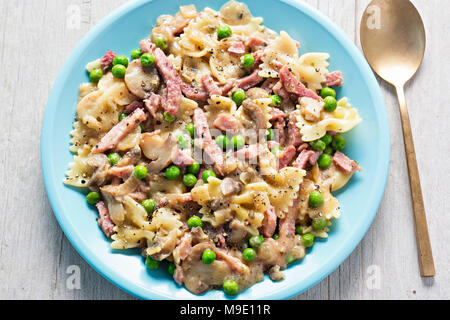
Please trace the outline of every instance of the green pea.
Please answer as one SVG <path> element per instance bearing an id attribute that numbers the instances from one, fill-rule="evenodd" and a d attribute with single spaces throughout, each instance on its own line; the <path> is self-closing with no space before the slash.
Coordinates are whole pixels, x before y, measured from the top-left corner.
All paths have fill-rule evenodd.
<path id="1" fill-rule="evenodd" d="M 113 66 L 118 65 L 122 65 L 126 67 L 128 66 L 129 62 L 128 58 L 126 56 L 122 55 L 118 55 L 114 57 L 113 62 Z"/>
<path id="2" fill-rule="evenodd" d="M 296 261 L 297 259 L 294 257 L 290 255 L 289 254 L 286 258 L 286 263 L 289 264 L 290 264 Z"/>
<path id="3" fill-rule="evenodd" d="M 139 165 L 135 167 L 134 172 L 135 177 L 141 180 L 147 177 L 148 173 L 148 172 L 147 168 L 143 165 Z"/>
<path id="4" fill-rule="evenodd" d="M 173 165 L 170 165 L 165 171 L 165 177 L 169 180 L 175 180 L 179 178 L 180 174 L 180 170 L 177 166 Z"/>
<path id="5" fill-rule="evenodd" d="M 176 119 L 176 117 L 175 116 L 171 116 L 166 110 L 163 114 L 163 116 L 164 120 L 168 122 L 169 123 L 171 123 L 175 121 Z"/>
<path id="6" fill-rule="evenodd" d="M 249 245 L 253 248 L 255 248 L 255 249 L 260 247 L 264 241 L 264 237 L 261 235 L 258 235 L 250 237 L 249 241 Z"/>
<path id="7" fill-rule="evenodd" d="M 96 192 L 90 192 L 86 197 L 87 202 L 91 205 L 95 205 L 96 204 L 100 201 L 101 197 L 100 193 Z"/>
<path id="8" fill-rule="evenodd" d="M 245 140 L 243 136 L 241 135 L 235 135 L 237 136 L 233 136 L 232 141 L 233 146 L 235 150 L 238 150 L 245 146 Z"/>
<path id="9" fill-rule="evenodd" d="M 333 149 L 331 146 L 327 146 L 324 151 L 324 154 L 331 155 L 332 155 L 334 150 Z"/>
<path id="10" fill-rule="evenodd" d="M 141 132 L 144 132 L 145 131 L 145 127 L 143 123 L 141 123 L 140 126 Z"/>
<path id="11" fill-rule="evenodd" d="M 309 143 L 312 149 L 318 151 L 324 151 L 326 147 L 326 143 L 321 140 L 314 140 L 316 141 L 312 141 Z"/>
<path id="12" fill-rule="evenodd" d="M 314 244 L 314 235 L 308 233 L 308 234 L 303 235 L 302 238 L 303 244 L 304 244 L 306 248 L 312 247 Z"/>
<path id="13" fill-rule="evenodd" d="M 237 295 L 239 291 L 239 287 L 237 283 L 233 280 L 226 280 L 223 284 L 223 289 L 225 294 L 230 295 Z"/>
<path id="14" fill-rule="evenodd" d="M 131 52 L 131 56 L 132 60 L 139 59 L 141 57 L 142 53 L 143 52 L 139 49 L 136 49 Z"/>
<path id="15" fill-rule="evenodd" d="M 160 261 L 154 259 L 149 256 L 147 256 L 145 263 L 147 269 L 152 270 L 156 270 L 158 269 L 160 265 Z"/>
<path id="16" fill-rule="evenodd" d="M 318 160 L 318 166 L 323 169 L 326 169 L 330 167 L 332 163 L 332 157 L 330 155 L 323 153 L 325 154 L 320 155 L 319 159 Z"/>
<path id="17" fill-rule="evenodd" d="M 302 235 L 303 233 L 303 227 L 301 225 L 297 225 L 295 228 L 296 235 L 297 234 Z"/>
<path id="18" fill-rule="evenodd" d="M 183 183 L 188 187 L 193 187 L 197 183 L 197 179 L 195 175 L 190 173 L 183 176 Z"/>
<path id="19" fill-rule="evenodd" d="M 252 248 L 248 248 L 244 250 L 242 255 L 244 260 L 249 262 L 254 260 L 255 259 L 257 255 L 256 251 Z"/>
<path id="20" fill-rule="evenodd" d="M 193 123 L 189 123 L 186 127 L 185 130 L 190 134 L 191 138 L 194 138 L 195 134 L 195 130 L 194 125 Z"/>
<path id="21" fill-rule="evenodd" d="M 160 48 L 160 49 L 164 51 L 165 50 L 168 48 L 168 40 L 165 36 L 161 35 L 154 37 L 154 42 L 156 46 Z"/>
<path id="22" fill-rule="evenodd" d="M 320 140 L 321 140 L 327 145 L 328 145 L 332 142 L 333 138 L 330 134 L 329 135 L 328 133 L 324 135 Z"/>
<path id="23" fill-rule="evenodd" d="M 324 201 L 323 195 L 318 191 L 314 191 L 310 193 L 309 198 L 309 206 L 313 208 L 317 208 L 323 205 Z"/>
<path id="24" fill-rule="evenodd" d="M 333 89 L 329 87 L 326 87 L 322 88 L 320 93 L 321 97 L 325 99 L 326 97 L 330 96 L 334 98 L 336 98 L 336 91 Z"/>
<path id="25" fill-rule="evenodd" d="M 327 225 L 327 220 L 325 218 L 321 217 L 322 218 L 317 218 L 313 219 L 312 224 L 312 228 L 315 230 L 320 230 L 324 229 Z"/>
<path id="26" fill-rule="evenodd" d="M 209 264 L 213 263 L 216 258 L 216 255 L 214 251 L 210 249 L 206 249 L 203 253 L 202 256 L 202 260 L 204 264 Z"/>
<path id="27" fill-rule="evenodd" d="M 103 77 L 103 73 L 101 69 L 94 69 L 90 72 L 89 77 L 91 82 L 95 83 L 99 82 L 99 80 Z"/>
<path id="28" fill-rule="evenodd" d="M 272 154 L 277 155 L 283 151 L 283 148 L 280 146 L 278 145 L 274 147 L 271 150 Z"/>
<path id="29" fill-rule="evenodd" d="M 246 95 L 244 91 L 245 90 L 239 89 L 235 91 L 234 91 L 232 95 L 232 99 L 236 104 L 236 105 L 240 106 L 245 99 L 246 99 Z"/>
<path id="30" fill-rule="evenodd" d="M 341 135 L 336 135 L 333 137 L 332 146 L 335 150 L 341 151 L 344 150 L 346 146 L 346 142 L 345 138 Z"/>
<path id="31" fill-rule="evenodd" d="M 211 170 L 205 170 L 202 174 L 202 180 L 206 183 L 208 183 L 208 179 L 211 177 L 216 177 L 216 174 Z"/>
<path id="32" fill-rule="evenodd" d="M 176 268 L 175 264 L 171 262 L 171 263 L 168 264 L 168 269 L 167 269 L 169 274 L 171 275 L 175 275 L 174 274 Z"/>
<path id="33" fill-rule="evenodd" d="M 275 136 L 275 133 L 274 129 L 270 128 L 266 130 L 268 130 L 267 140 L 273 140 Z"/>
<path id="34" fill-rule="evenodd" d="M 197 227 L 202 227 L 203 225 L 203 223 L 200 217 L 194 215 L 188 219 L 187 224 L 190 229 Z"/>
<path id="35" fill-rule="evenodd" d="M 217 31 L 218 39 L 220 40 L 231 36 L 232 35 L 232 31 L 230 27 L 227 25 L 222 25 L 218 27 Z"/>
<path id="36" fill-rule="evenodd" d="M 329 112 L 333 112 L 336 110 L 337 106 L 337 102 L 335 98 L 331 96 L 329 96 L 324 99 L 324 107 L 325 111 Z"/>
<path id="37" fill-rule="evenodd" d="M 200 164 L 196 161 L 191 165 L 187 166 L 187 168 L 186 168 L 188 173 L 194 174 L 194 175 L 198 173 L 200 169 Z"/>
<path id="38" fill-rule="evenodd" d="M 230 143 L 228 137 L 225 135 L 219 135 L 215 140 L 218 145 L 223 149 L 225 150 Z"/>
<path id="39" fill-rule="evenodd" d="M 117 153 L 110 153 L 109 155 L 108 153 L 108 157 L 107 155 L 109 161 L 112 166 L 116 165 L 120 160 L 121 158 L 119 154 Z"/>
<path id="40" fill-rule="evenodd" d="M 125 76 L 126 71 L 126 67 L 122 65 L 119 64 L 114 66 L 113 67 L 111 71 L 112 71 L 113 76 L 119 79 L 123 79 Z"/>
<path id="41" fill-rule="evenodd" d="M 141 65 L 145 67 L 148 67 L 153 65 L 155 61 L 155 59 L 153 55 L 148 53 L 143 53 L 141 57 Z"/>
<path id="42" fill-rule="evenodd" d="M 275 107 L 280 107 L 282 103 L 282 100 L 280 96 L 278 95 L 272 95 L 271 97 L 272 103 L 271 101 L 270 106 Z"/>
<path id="43" fill-rule="evenodd" d="M 186 136 L 182 135 L 177 135 L 178 143 L 178 144 L 180 148 L 180 149 L 184 149 L 188 147 L 190 143 L 189 144 L 189 140 Z"/>
<path id="44" fill-rule="evenodd" d="M 127 117 L 128 115 L 124 113 L 121 113 L 119 116 L 119 121 L 121 121 Z"/>
<path id="45" fill-rule="evenodd" d="M 148 214 L 152 214 L 156 209 L 156 202 L 154 200 L 150 199 L 146 199 L 141 202 L 142 207 L 144 207 L 144 208 Z"/>
<path id="46" fill-rule="evenodd" d="M 255 62 L 254 56 L 251 54 L 246 54 L 241 57 L 241 61 L 244 68 L 251 68 L 254 64 L 254 60 Z"/>
<path id="47" fill-rule="evenodd" d="M 275 234 L 271 237 L 275 240 L 278 240 L 279 238 L 279 234 Z"/>

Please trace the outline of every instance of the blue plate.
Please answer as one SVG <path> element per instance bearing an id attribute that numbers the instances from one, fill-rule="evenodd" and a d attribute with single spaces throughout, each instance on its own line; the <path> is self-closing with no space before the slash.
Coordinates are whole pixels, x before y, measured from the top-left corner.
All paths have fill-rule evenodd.
<path id="1" fill-rule="evenodd" d="M 326 17 L 307 5 L 296 1 L 267 0 L 263 4 L 258 0 L 245 0 L 254 16 L 262 16 L 266 26 L 277 31 L 285 30 L 302 44 L 301 53 L 319 51 L 331 53 L 330 70 L 342 70 L 344 77 L 344 86 L 338 90 L 338 96 L 347 96 L 351 104 L 359 110 L 363 123 L 346 135 L 348 146 L 345 153 L 350 157 L 357 160 L 363 168 L 363 172 L 356 174 L 347 187 L 337 194 L 342 210 L 342 216 L 335 223 L 327 241 L 317 242 L 302 261 L 291 266 L 284 272 L 286 280 L 275 283 L 268 278 L 240 294 L 234 299 L 287 299 L 299 294 L 317 283 L 337 268 L 354 249 L 367 231 L 376 213 L 383 194 L 387 178 L 390 153 L 389 125 L 383 101 L 377 81 L 361 53 L 343 32 Z M 127 292 L 143 299 L 195 299 L 199 298 L 176 284 L 164 269 L 154 272 L 147 271 L 137 250 L 126 252 L 111 250 L 109 242 L 103 235 L 96 222 L 97 212 L 87 205 L 83 193 L 63 185 L 64 174 L 74 157 L 69 151 L 70 132 L 74 118 L 79 84 L 89 80 L 84 68 L 87 62 L 97 59 L 110 49 L 121 54 L 128 54 L 137 47 L 141 39 L 148 37 L 158 16 L 162 14 L 174 14 L 180 5 L 195 3 L 199 11 L 208 6 L 218 10 L 225 1 L 197 0 L 168 1 L 164 0 L 141 0 L 129 2 L 112 13 L 88 33 L 68 58 L 55 82 L 45 111 L 41 139 L 41 159 L 46 190 L 55 215 L 67 237 L 83 258 L 104 277 Z M 221 290 L 213 290 L 200 297 L 206 299 L 228 299 Z"/>

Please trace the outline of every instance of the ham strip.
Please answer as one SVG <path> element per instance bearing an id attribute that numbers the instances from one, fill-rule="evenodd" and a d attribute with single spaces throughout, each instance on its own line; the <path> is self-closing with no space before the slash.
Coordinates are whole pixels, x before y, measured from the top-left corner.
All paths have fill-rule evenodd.
<path id="1" fill-rule="evenodd" d="M 207 101 L 208 97 L 208 92 L 202 87 L 203 88 L 194 87 L 191 85 L 183 82 L 181 86 L 181 89 L 183 93 L 187 98 L 192 99 L 198 101 Z"/>
<path id="2" fill-rule="evenodd" d="M 125 136 L 136 128 L 141 122 L 145 121 L 147 117 L 145 113 L 142 109 L 138 108 L 132 114 L 125 118 L 112 128 L 101 140 L 92 150 L 93 153 L 101 153 L 108 150 L 114 149 Z"/>
<path id="3" fill-rule="evenodd" d="M 277 218 L 274 207 L 270 206 L 264 214 L 264 219 L 262 223 L 262 228 L 261 232 L 264 237 L 269 238 L 274 234 L 276 228 Z"/>
<path id="4" fill-rule="evenodd" d="M 315 151 L 309 150 L 303 150 L 299 155 L 295 161 L 293 165 L 293 166 L 298 168 L 305 169 L 306 166 L 310 159 L 315 153 Z"/>
<path id="5" fill-rule="evenodd" d="M 105 73 L 110 66 L 111 66 L 114 59 L 114 58 L 117 54 L 112 51 L 109 50 L 101 59 L 100 61 L 101 65 L 101 70 Z"/>
<path id="6" fill-rule="evenodd" d="M 319 158 L 323 153 L 323 151 L 315 151 L 313 155 L 309 158 L 309 162 L 311 165 L 315 165 L 317 162 Z"/>
<path id="7" fill-rule="evenodd" d="M 178 166 L 187 166 L 191 165 L 195 162 L 193 158 L 189 155 L 184 152 L 185 151 L 179 150 L 177 155 L 176 157 L 173 161 L 174 164 Z"/>
<path id="8" fill-rule="evenodd" d="M 125 114 L 129 114 L 136 110 L 138 108 L 143 108 L 144 106 L 144 104 L 140 101 L 133 101 L 132 103 L 125 107 L 124 112 Z"/>
<path id="9" fill-rule="evenodd" d="M 220 113 L 216 118 L 213 123 L 212 126 L 222 131 L 234 133 L 238 131 L 243 128 L 241 122 L 230 114 L 228 113 Z"/>
<path id="10" fill-rule="evenodd" d="M 210 75 L 205 75 L 201 78 L 202 82 L 202 83 L 208 95 L 208 96 L 215 95 L 221 95 L 222 93 L 222 91 L 218 86 Z"/>
<path id="11" fill-rule="evenodd" d="M 290 96 L 289 94 L 283 86 L 280 80 L 277 83 L 272 86 L 272 88 L 273 92 L 281 97 L 282 101 L 288 101 L 290 100 Z"/>
<path id="12" fill-rule="evenodd" d="M 336 166 L 342 171 L 347 174 L 349 174 L 355 171 L 359 171 L 363 170 L 361 168 L 356 161 L 352 160 L 345 155 L 341 152 L 340 151 L 336 151 L 333 157 L 333 161 Z"/>
<path id="13" fill-rule="evenodd" d="M 114 228 L 115 224 L 111 220 L 108 208 L 105 203 L 104 201 L 99 201 L 96 205 L 99 215 L 98 223 L 103 232 L 106 236 L 106 237 L 110 238 L 114 232 L 113 228 Z"/>
<path id="14" fill-rule="evenodd" d="M 268 78 L 262 83 L 261 88 L 269 92 L 270 93 L 272 93 L 273 89 L 273 88 L 279 81 L 278 79 L 274 78 Z"/>
<path id="15" fill-rule="evenodd" d="M 178 73 L 174 68 L 163 51 L 157 47 L 148 40 L 142 40 L 140 44 L 142 52 L 151 53 L 155 56 L 155 64 L 166 85 L 166 89 L 163 98 L 162 105 L 165 110 L 172 116 L 176 116 L 180 104 L 182 95 L 181 92 L 181 87 L 182 81 Z"/>
<path id="16" fill-rule="evenodd" d="M 162 100 L 162 98 L 160 95 L 153 93 L 152 92 L 150 96 L 148 99 L 144 100 L 145 107 L 146 109 L 152 117 L 155 117 L 156 115 L 157 110 L 160 108 Z"/>
<path id="17" fill-rule="evenodd" d="M 223 175 L 223 162 L 224 162 L 222 149 L 218 146 L 212 138 L 209 128 L 207 119 L 205 114 L 203 110 L 199 108 L 194 110 L 193 122 L 196 132 L 202 141 L 202 147 L 204 151 L 213 163 L 216 169 L 220 175 Z"/>
<path id="18" fill-rule="evenodd" d="M 282 119 L 275 121 L 273 124 L 273 129 L 277 131 L 276 132 L 278 135 L 278 141 L 280 145 L 284 145 L 286 140 L 284 126 L 285 128 L 285 123 L 284 119 Z"/>
<path id="19" fill-rule="evenodd" d="M 112 175 L 111 176 L 120 178 L 125 180 L 133 173 L 134 167 L 135 166 L 129 165 L 121 167 L 115 166 L 108 170 L 108 175 Z"/>
<path id="20" fill-rule="evenodd" d="M 295 95 L 299 97 L 307 97 L 312 98 L 317 100 L 321 100 L 323 99 L 313 91 L 307 88 L 299 81 L 297 79 L 289 70 L 288 66 L 283 66 L 280 70 L 279 74 L 281 82 L 286 91 Z"/>
<path id="21" fill-rule="evenodd" d="M 233 41 L 227 51 L 230 53 L 238 55 L 242 55 L 245 54 L 245 48 L 244 44 L 240 41 Z"/>
<path id="22" fill-rule="evenodd" d="M 267 44 L 267 42 L 263 39 L 259 37 L 255 36 L 250 36 L 245 42 L 245 46 L 249 47 L 252 49 L 253 49 L 258 46 L 262 46 Z"/>
<path id="23" fill-rule="evenodd" d="M 246 160 L 255 160 L 260 155 L 264 152 L 265 148 L 259 144 L 251 144 L 253 145 L 246 146 L 235 152 L 235 156 L 241 161 Z"/>
<path id="24" fill-rule="evenodd" d="M 224 249 L 218 248 L 214 248 L 214 252 L 216 253 L 217 259 L 222 260 L 228 264 L 228 265 L 232 270 L 241 274 L 245 274 L 249 272 L 249 268 L 238 258 L 232 256 L 227 253 Z"/>
<path id="25" fill-rule="evenodd" d="M 343 82 L 343 77 L 341 71 L 335 71 L 325 75 L 326 80 L 322 83 L 323 88 L 324 87 L 339 86 L 339 87 L 342 86 Z"/>
<path id="26" fill-rule="evenodd" d="M 270 121 L 274 121 L 283 120 L 284 122 L 284 118 L 286 117 L 286 114 L 281 110 L 277 108 L 270 107 L 269 115 L 271 116 L 271 117 Z"/>
<path id="27" fill-rule="evenodd" d="M 287 166 L 292 161 L 296 154 L 296 149 L 295 147 L 291 145 L 284 149 L 279 158 L 279 169 L 281 169 Z"/>
<path id="28" fill-rule="evenodd" d="M 264 80 L 264 78 L 260 77 L 258 74 L 259 70 L 255 70 L 253 73 L 248 76 L 239 79 L 235 81 L 234 86 L 240 88 L 244 90 L 247 90 L 255 86 Z"/>

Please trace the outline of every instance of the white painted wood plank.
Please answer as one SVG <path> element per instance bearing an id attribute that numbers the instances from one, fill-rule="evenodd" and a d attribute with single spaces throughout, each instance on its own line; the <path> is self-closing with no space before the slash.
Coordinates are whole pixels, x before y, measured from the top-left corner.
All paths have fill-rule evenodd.
<path id="1" fill-rule="evenodd" d="M 0 10 L 4 18 L 0 23 L 0 62 L 7 77 L 1 78 L 0 93 L 2 99 L 0 123 L 4 151 L 0 156 L 0 249 L 0 299 L 131 299 L 134 298 L 114 286 L 98 274 L 77 254 L 63 234 L 50 209 L 42 182 L 39 157 L 39 137 L 44 107 L 53 82 L 64 61 L 78 42 L 90 28 L 125 0 L 20 0 L 14 1 L 0 1 Z M 296 299 L 371 299 L 450 298 L 450 276 L 446 271 L 450 263 L 449 251 L 445 246 L 450 239 L 446 226 L 450 224 L 448 197 L 450 187 L 446 184 L 450 174 L 445 169 L 450 147 L 446 140 L 450 113 L 445 103 L 445 90 L 450 84 L 448 76 L 450 67 L 444 60 L 450 51 L 449 25 L 446 15 L 450 8 L 450 2 L 435 0 L 413 0 L 423 17 L 428 33 L 427 52 L 423 67 L 407 89 L 407 96 L 414 136 L 437 271 L 435 281 L 422 280 L 419 275 L 408 181 L 397 102 L 392 88 L 380 81 L 391 124 L 392 154 L 390 174 L 385 196 L 374 223 L 360 245 L 336 271 L 313 288 L 301 295 Z M 326 14 L 358 44 L 359 20 L 368 0 L 306 0 L 310 4 Z M 70 290 L 66 288 L 67 268 L 72 265 L 80 266 L 81 290 Z M 370 290 L 367 286 L 371 279 L 366 268 L 374 265 L 379 267 L 381 289 Z M 82 17 L 79 27 L 70 25 L 68 8 L 80 8 Z M 26 50 L 22 50 L 26 40 Z"/>

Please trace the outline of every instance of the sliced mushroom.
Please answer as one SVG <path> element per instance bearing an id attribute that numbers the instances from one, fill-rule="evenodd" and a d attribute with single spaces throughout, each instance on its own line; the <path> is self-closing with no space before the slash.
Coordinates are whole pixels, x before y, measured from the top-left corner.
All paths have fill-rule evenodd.
<path id="1" fill-rule="evenodd" d="M 145 156 L 152 161 L 148 166 L 149 171 L 152 173 L 157 173 L 168 166 L 176 157 L 178 153 L 178 141 L 172 133 L 169 134 L 165 140 L 159 134 L 149 133 L 145 133 L 141 135 L 140 146 Z"/>
<path id="2" fill-rule="evenodd" d="M 265 116 L 262 110 L 256 103 L 249 99 L 245 99 L 242 105 L 244 113 L 249 117 L 255 122 L 256 128 L 257 130 L 262 129 L 267 129 L 267 122 L 265 118 Z"/>
<path id="3" fill-rule="evenodd" d="M 263 98 L 268 98 L 269 96 L 269 95 L 268 91 L 258 87 L 254 87 L 249 89 L 246 91 L 246 97 L 252 100 Z"/>
<path id="4" fill-rule="evenodd" d="M 157 70 L 155 66 L 147 67 L 143 67 L 139 59 L 135 59 L 128 66 L 125 77 L 125 82 L 129 90 L 136 96 L 142 99 L 145 99 L 149 97 L 151 93 L 157 91 L 160 85 L 160 79 Z"/>
<path id="5" fill-rule="evenodd" d="M 89 156 L 86 160 L 86 164 L 94 170 L 93 174 L 89 180 L 88 185 L 90 187 L 103 184 L 106 180 L 109 167 L 110 167 L 108 158 L 103 154 L 96 154 Z"/>

